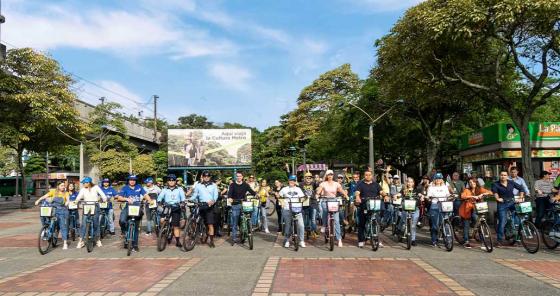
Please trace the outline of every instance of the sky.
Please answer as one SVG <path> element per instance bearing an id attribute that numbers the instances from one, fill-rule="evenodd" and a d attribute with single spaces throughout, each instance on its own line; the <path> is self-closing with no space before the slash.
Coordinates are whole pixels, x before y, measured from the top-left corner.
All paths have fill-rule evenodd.
<path id="1" fill-rule="evenodd" d="M 294 109 L 299 92 L 322 73 L 346 63 L 362 78 L 366 78 L 375 61 L 374 41 L 386 34 L 407 8 L 417 4 L 420 0 L 208 0 L 99 0 L 95 1 L 61 0 L 1 0 L 6 23 L 2 25 L 0 38 L 9 47 L 31 47 L 51 56 L 60 62 L 64 70 L 74 75 L 77 82 L 73 88 L 81 99 L 92 104 L 99 103 L 99 97 L 122 104 L 124 113 L 153 117 L 153 95 L 159 95 L 157 111 L 158 116 L 173 124 L 178 117 L 194 113 L 206 116 L 211 122 L 236 122 L 262 130 L 278 123 L 281 115 Z"/>

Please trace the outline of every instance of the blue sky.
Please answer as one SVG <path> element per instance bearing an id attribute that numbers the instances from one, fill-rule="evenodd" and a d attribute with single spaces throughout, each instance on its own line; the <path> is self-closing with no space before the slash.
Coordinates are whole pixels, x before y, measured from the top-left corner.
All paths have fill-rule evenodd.
<path id="1" fill-rule="evenodd" d="M 66 71 L 73 73 L 94 84 L 79 79 L 75 90 L 83 100 L 96 104 L 101 96 L 124 105 L 126 112 L 136 114 L 141 110 L 146 117 L 154 111 L 148 103 L 152 94 L 159 94 L 158 114 L 174 123 L 179 116 L 194 113 L 204 115 L 214 122 L 237 122 L 262 129 L 277 124 L 281 115 L 293 109 L 300 91 L 322 73 L 345 63 L 351 63 L 353 70 L 364 79 L 375 62 L 374 40 L 387 33 L 406 9 L 420 0 L 308 0 L 304 1 L 270 0 L 197 1 L 193 0 L 131 0 L 77 1 L 3 0 L 2 7 L 7 22 L 2 26 L 2 40 L 8 43 L 8 48 L 29 46 L 50 54 L 60 62 Z"/>

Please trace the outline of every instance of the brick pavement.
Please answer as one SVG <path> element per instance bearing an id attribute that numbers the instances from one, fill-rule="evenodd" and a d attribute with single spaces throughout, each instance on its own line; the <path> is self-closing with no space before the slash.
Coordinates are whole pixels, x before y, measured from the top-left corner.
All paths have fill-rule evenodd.
<path id="1" fill-rule="evenodd" d="M 420 259 L 392 258 L 283 258 L 271 257 L 267 262 L 253 292 L 254 296 L 268 295 L 309 294 L 333 294 L 356 295 L 383 294 L 388 295 L 474 295 L 474 294 Z M 394 280 L 397 275 L 398 280 Z"/>
<path id="2" fill-rule="evenodd" d="M 199 262 L 199 258 L 128 258 L 124 259 L 116 258 L 99 259 L 94 257 L 86 259 L 63 259 L 36 269 L 24 272 L 18 275 L 6 278 L 0 280 L 0 292 L 32 292 L 36 293 L 43 292 L 111 292 L 118 293 L 133 292 L 140 293 L 146 291 L 147 295 L 160 292 L 192 267 Z"/>
<path id="3" fill-rule="evenodd" d="M 0 230 L 2 230 L 14 228 L 20 227 L 27 226 L 31 224 L 30 222 L 0 222 Z"/>
<path id="4" fill-rule="evenodd" d="M 518 259 L 496 259 L 495 261 L 507 267 L 511 268 L 528 276 L 537 280 L 544 282 L 553 286 L 560 289 L 560 260 L 540 260 Z"/>
<path id="5" fill-rule="evenodd" d="M 8 236 L 0 237 L 0 248 L 13 247 L 19 247 L 17 248 L 26 247 L 36 247 L 37 245 L 37 241 L 39 233 L 39 231 L 36 232 L 38 233 L 29 233 L 17 235 Z"/>

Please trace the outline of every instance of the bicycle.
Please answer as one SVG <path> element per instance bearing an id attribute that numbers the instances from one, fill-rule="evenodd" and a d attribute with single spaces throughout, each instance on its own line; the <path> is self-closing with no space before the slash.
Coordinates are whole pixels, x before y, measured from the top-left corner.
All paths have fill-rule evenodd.
<path id="1" fill-rule="evenodd" d="M 398 234 L 400 237 L 399 241 L 405 238 L 406 242 L 406 250 L 410 250 L 412 246 L 412 228 L 413 214 L 417 208 L 417 201 L 413 195 L 408 195 L 402 202 L 401 208 L 406 212 L 406 221 L 403 221 L 401 228 L 404 227 L 404 229 L 401 229 Z"/>
<path id="2" fill-rule="evenodd" d="M 339 213 L 339 209 L 340 203 L 338 199 L 334 198 L 326 198 L 327 208 L 328 213 L 327 217 L 327 221 L 322 222 L 327 222 L 326 225 L 324 234 L 325 238 L 325 243 L 329 243 L 329 250 L 334 251 L 335 228 L 334 227 L 335 222 L 334 217 L 335 213 L 337 216 Z"/>
<path id="3" fill-rule="evenodd" d="M 543 242 L 548 249 L 553 250 L 557 248 L 560 244 L 560 203 L 554 203 L 551 208 L 547 210 L 547 213 L 541 227 L 541 233 Z"/>
<path id="4" fill-rule="evenodd" d="M 519 197 L 515 197 L 515 213 L 510 213 L 510 211 L 506 211 L 506 224 L 504 230 L 504 236 L 506 240 L 511 240 L 510 245 L 514 245 L 519 239 L 526 251 L 532 254 L 537 253 L 540 247 L 539 231 L 531 220 L 532 209 L 532 205 L 530 201 L 526 201 Z M 516 216 L 519 219 L 515 219 Z"/>
<path id="5" fill-rule="evenodd" d="M 68 222 L 69 232 L 69 236 L 72 241 L 75 241 L 76 237 L 76 233 L 79 233 L 78 218 L 78 206 L 76 202 L 69 202 L 68 206 L 69 212 L 69 218 Z"/>
<path id="6" fill-rule="evenodd" d="M 260 218 L 261 212 L 261 204 L 259 199 L 254 197 L 255 196 L 247 196 L 247 200 L 253 202 L 253 206 L 254 208 L 251 219 L 251 226 L 253 229 L 253 231 L 262 229 L 261 228 L 261 216 Z M 256 223 L 252 223 L 256 221 Z"/>
<path id="7" fill-rule="evenodd" d="M 401 222 L 402 217 L 402 197 L 398 197 L 400 198 L 396 198 L 392 199 L 393 211 L 391 221 L 392 221 L 391 226 L 391 231 L 392 235 L 397 236 L 399 236 L 399 229 L 398 229 Z M 399 237 L 398 240 L 400 242 L 403 240 Z"/>
<path id="8" fill-rule="evenodd" d="M 450 217 L 453 213 L 453 201 L 450 201 L 446 198 L 438 198 L 438 204 L 440 211 L 439 218 L 441 221 L 438 231 L 438 241 L 443 241 L 445 249 L 450 253 L 453 249 L 453 229 L 450 221 Z"/>
<path id="9" fill-rule="evenodd" d="M 200 214 L 200 203 L 187 203 L 187 207 L 188 207 L 191 214 L 187 223 L 187 225 L 182 235 L 183 247 L 186 252 L 193 250 L 198 239 L 202 244 L 206 241 L 208 236 L 206 226 L 203 218 Z"/>
<path id="10" fill-rule="evenodd" d="M 125 236 L 124 246 L 127 250 L 127 256 L 130 256 L 133 248 L 133 242 L 138 235 L 136 228 L 136 220 L 140 215 L 140 205 L 135 205 L 129 204 L 127 205 L 128 215 L 128 225 L 127 230 Z"/>
<path id="11" fill-rule="evenodd" d="M 172 220 L 172 216 L 171 214 L 173 210 L 173 206 L 165 203 L 162 207 L 162 214 L 161 219 L 163 219 L 163 222 L 161 222 L 161 229 L 157 237 L 157 249 L 160 253 L 165 249 L 168 243 L 172 240 L 173 234 L 173 229 L 171 225 Z"/>
<path id="12" fill-rule="evenodd" d="M 100 212 L 99 221 L 100 235 L 101 239 L 103 239 L 109 231 L 109 222 L 108 213 L 109 211 L 108 206 L 108 202 L 100 202 L 99 205 Z"/>
<path id="13" fill-rule="evenodd" d="M 157 209 L 158 207 L 156 198 L 149 201 L 148 208 L 150 214 L 149 218 L 152 224 L 153 230 L 156 235 L 156 237 L 159 237 L 160 229 L 160 217 L 159 213 Z"/>
<path id="14" fill-rule="evenodd" d="M 294 248 L 296 252 L 299 250 L 300 239 L 298 233 L 297 228 L 298 230 L 298 215 L 302 215 L 303 204 L 299 198 L 298 201 L 294 202 L 290 200 L 287 202 L 289 203 L 289 207 L 292 217 L 291 225 L 292 229 L 291 239 L 294 245 Z"/>
<path id="15" fill-rule="evenodd" d="M 251 222 L 252 214 L 254 209 L 254 205 L 252 201 L 242 201 L 242 212 L 239 218 L 239 223 L 240 239 L 241 245 L 248 241 L 250 251 L 253 250 L 253 229 L 251 226 Z"/>
<path id="16" fill-rule="evenodd" d="M 487 223 L 486 216 L 489 210 L 488 203 L 483 199 L 476 201 L 471 197 L 470 199 L 463 202 L 470 202 L 475 204 L 473 210 L 478 215 L 475 221 L 474 226 L 470 227 L 468 237 L 473 238 L 483 244 L 486 252 L 490 253 L 494 250 L 493 241 L 491 235 L 490 228 Z M 454 233 L 456 241 L 461 244 L 465 243 L 464 238 L 464 223 L 472 223 L 469 221 L 465 221 L 460 217 L 454 217 L 453 224 Z M 459 218 L 456 220 L 454 219 Z"/>
<path id="17" fill-rule="evenodd" d="M 346 234 L 346 230 L 345 228 L 344 221 L 347 220 L 346 210 L 347 210 L 346 200 L 342 198 L 337 198 L 337 199 L 339 203 L 339 216 L 341 212 L 341 214 L 342 218 L 339 224 L 340 224 L 340 228 L 341 238 L 344 239 Z"/>
<path id="18" fill-rule="evenodd" d="M 94 246 L 95 236 L 94 223 L 95 217 L 95 213 L 97 209 L 97 202 L 93 202 L 89 201 L 90 202 L 83 202 L 83 215 L 86 217 L 85 222 L 85 233 L 83 239 L 86 246 L 87 252 L 92 252 Z"/>
<path id="19" fill-rule="evenodd" d="M 59 231 L 58 221 L 55 214 L 56 208 L 51 206 L 40 206 L 40 216 L 42 217 L 49 218 L 49 223 L 42 225 L 39 235 L 38 240 L 38 249 L 41 255 L 45 255 L 57 246 Z"/>
<path id="20" fill-rule="evenodd" d="M 266 214 L 269 218 L 271 216 L 275 213 L 276 209 L 275 203 L 269 198 L 267 198 L 265 209 L 266 209 Z"/>
<path id="21" fill-rule="evenodd" d="M 365 198 L 366 206 L 367 215 L 366 213 L 365 238 L 371 242 L 372 250 L 377 251 L 380 245 L 379 240 L 380 226 L 377 219 L 377 216 L 381 209 L 382 200 L 373 198 Z"/>

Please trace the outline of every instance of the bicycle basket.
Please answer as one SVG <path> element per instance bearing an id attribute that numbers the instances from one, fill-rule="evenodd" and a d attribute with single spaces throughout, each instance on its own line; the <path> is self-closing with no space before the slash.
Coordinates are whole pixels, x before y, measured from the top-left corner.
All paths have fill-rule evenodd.
<path id="1" fill-rule="evenodd" d="M 475 204 L 476 213 L 480 214 L 485 213 L 487 213 L 489 208 L 488 207 L 488 203 L 486 202 L 479 202 Z"/>
<path id="2" fill-rule="evenodd" d="M 83 214 L 86 215 L 91 214 L 89 215 L 94 215 L 96 211 L 96 207 L 95 203 L 87 203 L 83 205 Z"/>
<path id="3" fill-rule="evenodd" d="M 327 206 L 328 212 L 338 212 L 339 210 L 339 202 L 337 201 L 327 201 Z"/>
<path id="4" fill-rule="evenodd" d="M 440 202 L 440 208 L 442 212 L 447 213 L 453 212 L 453 202 L 449 201 L 444 201 L 446 202 Z"/>
<path id="5" fill-rule="evenodd" d="M 520 203 L 524 202 L 524 197 L 518 196 L 514 196 L 514 199 L 516 203 Z"/>
<path id="6" fill-rule="evenodd" d="M 254 207 L 258 207 L 260 204 L 260 203 L 259 199 L 252 199 L 252 200 Z"/>
<path id="7" fill-rule="evenodd" d="M 151 200 L 149 204 L 149 208 L 152 209 L 157 207 L 157 201 L 155 200 Z"/>
<path id="8" fill-rule="evenodd" d="M 43 217 L 51 217 L 53 216 L 55 212 L 53 207 L 47 206 L 43 206 L 41 207 L 40 208 L 40 216 Z"/>
<path id="9" fill-rule="evenodd" d="M 134 205 L 128 205 L 128 216 L 136 217 L 140 215 L 140 206 Z"/>
<path id="10" fill-rule="evenodd" d="M 252 212 L 254 207 L 252 201 L 244 201 L 242 202 L 242 206 L 243 212 L 249 213 L 247 212 Z"/>
<path id="11" fill-rule="evenodd" d="M 381 200 L 377 199 L 369 199 L 367 202 L 367 210 L 372 211 L 380 211 L 381 209 Z"/>
<path id="12" fill-rule="evenodd" d="M 402 198 L 398 197 L 400 198 L 393 199 L 392 202 L 393 205 L 399 205 L 399 207 L 402 203 Z"/>
<path id="13" fill-rule="evenodd" d="M 531 213 L 532 211 L 532 206 L 531 202 L 523 202 L 515 205 L 516 211 L 517 213 L 524 214 Z"/>
<path id="14" fill-rule="evenodd" d="M 74 210 L 78 209 L 78 206 L 76 202 L 69 202 L 68 207 L 69 210 Z"/>
<path id="15" fill-rule="evenodd" d="M 416 209 L 416 200 L 412 199 L 405 199 L 404 202 L 403 206 L 405 211 L 415 211 Z"/>
<path id="16" fill-rule="evenodd" d="M 297 214 L 298 214 L 302 212 L 303 203 L 301 202 L 290 202 L 290 209 L 292 213 Z"/>
<path id="17" fill-rule="evenodd" d="M 100 209 L 104 209 L 108 208 L 108 202 L 100 202 L 99 205 Z"/>

